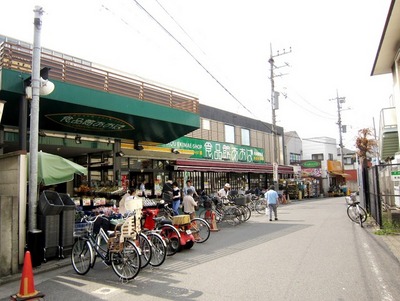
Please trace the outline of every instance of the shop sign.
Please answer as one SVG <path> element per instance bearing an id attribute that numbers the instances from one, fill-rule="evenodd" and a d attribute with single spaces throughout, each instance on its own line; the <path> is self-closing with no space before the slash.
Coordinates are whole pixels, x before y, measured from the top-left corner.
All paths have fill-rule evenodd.
<path id="1" fill-rule="evenodd" d="M 190 158 L 201 159 L 205 159 L 218 161 L 231 162 L 256 163 L 265 163 L 264 153 L 263 149 L 234 144 L 211 141 L 186 137 L 183 137 L 161 146 L 164 147 L 191 150 L 195 153 Z"/>
<path id="2" fill-rule="evenodd" d="M 88 113 L 70 113 L 68 114 L 60 113 L 57 114 L 47 114 L 46 117 L 55 122 L 63 126 L 81 130 L 100 131 L 109 131 L 107 132 L 120 131 L 132 130 L 135 128 L 130 124 L 122 120 L 117 118 L 104 115 Z"/>
<path id="3" fill-rule="evenodd" d="M 400 171 L 391 171 L 391 180 L 394 181 L 400 181 Z"/>
<path id="4" fill-rule="evenodd" d="M 304 160 L 300 162 L 301 170 L 301 176 L 302 178 L 315 177 L 320 177 L 322 176 L 321 161 L 319 160 Z"/>
<path id="5" fill-rule="evenodd" d="M 305 161 L 301 161 L 300 165 L 301 165 L 302 168 L 321 168 L 321 161 L 312 160 L 309 160 Z"/>

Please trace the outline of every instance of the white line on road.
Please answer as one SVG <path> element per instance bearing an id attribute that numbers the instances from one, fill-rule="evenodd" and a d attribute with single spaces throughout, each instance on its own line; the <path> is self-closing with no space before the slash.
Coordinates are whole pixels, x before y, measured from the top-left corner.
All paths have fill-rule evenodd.
<path id="1" fill-rule="evenodd" d="M 381 288 L 380 293 L 382 298 L 380 299 L 383 300 L 390 301 L 394 301 L 394 299 L 391 293 L 389 292 L 388 287 L 384 282 L 384 280 L 378 267 L 376 263 L 376 260 L 374 255 L 371 251 L 367 243 L 364 242 L 363 245 L 367 258 L 368 262 L 369 261 L 372 272 L 376 275 L 378 282 L 378 286 L 382 287 Z"/>

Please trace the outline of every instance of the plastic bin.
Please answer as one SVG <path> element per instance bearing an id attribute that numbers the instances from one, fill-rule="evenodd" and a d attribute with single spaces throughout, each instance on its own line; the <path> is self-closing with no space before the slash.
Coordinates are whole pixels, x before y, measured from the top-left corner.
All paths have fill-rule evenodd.
<path id="1" fill-rule="evenodd" d="M 62 210 L 60 214 L 60 237 L 59 235 L 60 243 L 60 255 L 63 259 L 64 256 L 63 251 L 72 247 L 74 243 L 74 229 L 75 223 L 76 205 L 74 201 L 70 198 L 68 194 L 58 193 L 64 205 Z"/>
<path id="2" fill-rule="evenodd" d="M 44 215 L 38 214 L 38 228 L 43 231 L 44 253 L 44 261 L 46 262 L 47 258 L 55 257 L 59 256 L 60 251 L 59 240 L 60 232 L 59 234 L 60 224 L 60 214 L 54 215 Z"/>
<path id="3" fill-rule="evenodd" d="M 40 196 L 39 201 L 39 206 L 40 214 L 45 215 L 58 215 L 62 210 L 64 205 L 61 198 L 57 192 L 48 190 L 44 190 Z"/>

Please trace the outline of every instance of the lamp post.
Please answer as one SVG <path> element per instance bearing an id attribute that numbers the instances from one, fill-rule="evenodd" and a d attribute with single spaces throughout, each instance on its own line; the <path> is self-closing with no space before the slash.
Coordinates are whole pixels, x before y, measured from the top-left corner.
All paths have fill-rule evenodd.
<path id="1" fill-rule="evenodd" d="M 38 164 L 37 165 L 38 157 L 38 144 L 39 122 L 39 104 L 40 82 L 40 68 L 41 46 L 40 34 L 42 22 L 41 17 L 43 13 L 43 8 L 39 6 L 35 6 L 34 13 L 34 39 L 32 57 L 32 73 L 31 78 L 32 94 L 30 118 L 30 131 L 29 150 L 30 154 L 29 163 L 29 198 L 28 202 L 29 206 L 29 217 L 28 228 L 29 232 L 35 232 L 37 225 L 37 219 L 36 215 L 37 209 L 38 183 L 37 184 Z"/>

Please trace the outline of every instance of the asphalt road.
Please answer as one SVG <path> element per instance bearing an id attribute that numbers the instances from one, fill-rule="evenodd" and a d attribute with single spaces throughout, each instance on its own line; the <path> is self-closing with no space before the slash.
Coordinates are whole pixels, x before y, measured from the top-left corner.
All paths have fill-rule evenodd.
<path id="1" fill-rule="evenodd" d="M 85 276 L 78 276 L 69 265 L 54 271 L 34 275 L 35 288 L 46 295 L 45 300 L 128 300 L 132 299 L 149 300 L 320 300 L 400 300 L 400 288 L 399 283 L 400 265 L 398 260 L 389 250 L 379 237 L 351 222 L 347 216 L 344 198 L 328 198 L 293 202 L 278 208 L 279 221 L 269 222 L 265 215 L 254 213 L 249 221 L 235 227 L 228 225 L 219 225 L 221 231 L 213 233 L 207 243 L 195 245 L 191 250 L 186 250 L 168 258 L 160 268 L 146 268 L 133 280 L 127 283 L 121 282 L 110 268 L 98 262 L 94 268 Z M 0 286 L 0 300 L 9 300 L 9 295 L 19 292 L 20 280 Z"/>

